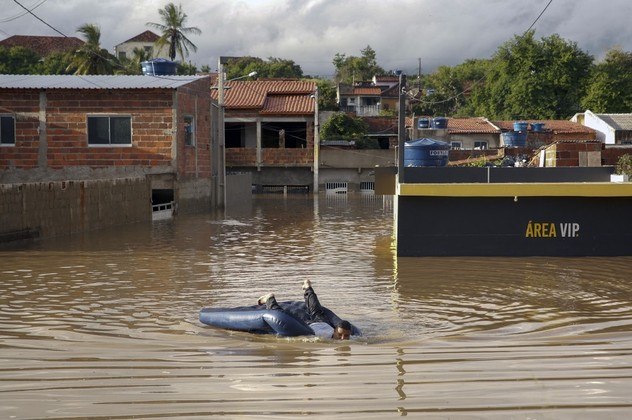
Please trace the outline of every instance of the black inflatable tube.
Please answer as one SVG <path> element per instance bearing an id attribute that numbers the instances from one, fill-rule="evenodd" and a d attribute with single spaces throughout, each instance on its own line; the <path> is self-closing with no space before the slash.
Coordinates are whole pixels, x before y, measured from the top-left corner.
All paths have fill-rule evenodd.
<path id="1" fill-rule="evenodd" d="M 261 334 L 276 334 L 280 336 L 297 336 L 314 335 L 313 331 L 308 324 L 309 317 L 305 303 L 301 301 L 290 301 L 279 303 L 283 310 L 270 310 L 261 305 L 230 308 L 204 308 L 200 311 L 199 319 L 202 323 L 219 328 Z M 322 308 L 334 325 L 341 320 L 337 315 L 327 308 Z M 352 324 L 352 335 L 361 335 L 360 330 Z"/>

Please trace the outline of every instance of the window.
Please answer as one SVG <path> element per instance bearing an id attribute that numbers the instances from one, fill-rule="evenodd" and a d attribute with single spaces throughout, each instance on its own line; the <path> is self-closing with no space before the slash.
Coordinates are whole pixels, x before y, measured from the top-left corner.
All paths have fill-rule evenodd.
<path id="1" fill-rule="evenodd" d="M 451 144 L 451 148 L 457 150 L 462 149 L 462 142 L 458 141 L 452 141 Z"/>
<path id="2" fill-rule="evenodd" d="M 4 115 L 0 115 L 0 145 L 5 146 L 15 146 L 15 118 L 12 116 Z"/>
<path id="3" fill-rule="evenodd" d="M 475 141 L 474 144 L 474 149 L 481 150 L 487 149 L 488 147 L 488 143 L 485 141 Z"/>
<path id="4" fill-rule="evenodd" d="M 194 120 L 193 116 L 185 115 L 184 118 L 184 144 L 187 146 L 195 146 L 195 133 Z"/>
<path id="5" fill-rule="evenodd" d="M 126 59 L 126 53 L 125 51 L 121 51 L 119 52 L 118 53 L 118 58 L 121 60 Z"/>
<path id="6" fill-rule="evenodd" d="M 91 146 L 131 146 L 131 116 L 88 116 L 88 144 Z"/>

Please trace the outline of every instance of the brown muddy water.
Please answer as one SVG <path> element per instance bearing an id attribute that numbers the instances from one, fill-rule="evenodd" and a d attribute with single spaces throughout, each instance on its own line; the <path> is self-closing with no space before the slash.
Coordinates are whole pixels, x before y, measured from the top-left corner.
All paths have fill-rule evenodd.
<path id="1" fill-rule="evenodd" d="M 263 197 L 234 214 L 182 216 L 173 221 L 126 227 L 43 241 L 26 247 L 0 250 L 0 419 L 14 419 L 274 418 L 294 418 L 311 415 L 323 418 L 389 418 L 405 416 L 439 419 L 623 419 L 632 416 L 632 258 L 395 258 L 393 245 L 392 206 L 379 199 L 348 197 L 302 197 Z M 264 292 L 274 291 L 280 299 L 300 299 L 302 279 L 311 278 L 323 304 L 357 324 L 365 335 L 349 342 L 253 335 L 219 330 L 198 323 L 200 308 L 250 305 Z"/>

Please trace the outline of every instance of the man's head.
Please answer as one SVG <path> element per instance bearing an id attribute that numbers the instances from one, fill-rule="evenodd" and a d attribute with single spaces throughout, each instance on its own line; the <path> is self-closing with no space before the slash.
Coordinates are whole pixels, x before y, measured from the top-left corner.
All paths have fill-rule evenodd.
<path id="1" fill-rule="evenodd" d="M 337 323 L 334 329 L 333 338 L 336 339 L 347 340 L 350 338 L 351 334 L 351 325 L 348 321 L 344 320 L 342 320 L 338 323 Z"/>

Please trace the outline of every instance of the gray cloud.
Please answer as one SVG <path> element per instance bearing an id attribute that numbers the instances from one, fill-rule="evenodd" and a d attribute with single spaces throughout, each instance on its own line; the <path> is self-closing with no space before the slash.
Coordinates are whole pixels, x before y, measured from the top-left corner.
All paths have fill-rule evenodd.
<path id="1" fill-rule="evenodd" d="M 416 73 L 419 57 L 425 73 L 441 65 L 455 65 L 469 58 L 489 58 L 501 44 L 527 29 L 546 5 L 549 0 L 395 0 L 264 0 L 218 1 L 181 0 L 181 4 L 189 17 L 188 25 L 200 27 L 203 35 L 191 37 L 199 50 L 188 58 L 198 65 L 208 64 L 214 69 L 219 55 L 250 55 L 266 58 L 272 56 L 296 60 L 307 74 L 329 75 L 333 73 L 332 58 L 338 52 L 357 56 L 368 44 L 376 50 L 379 64 L 386 69 L 402 69 L 409 73 Z M 615 45 L 628 51 L 632 51 L 632 27 L 629 23 L 632 7 L 631 0 L 554 0 L 535 27 L 538 38 L 556 33 L 598 58 Z M 111 49 L 115 45 L 147 29 L 146 22 L 159 21 L 158 9 L 165 5 L 166 1 L 142 0 L 112 0 L 97 2 L 93 0 L 48 0 L 33 12 L 68 36 L 76 36 L 76 28 L 84 23 L 96 23 L 102 28 L 102 46 Z M 9 21 L 24 11 L 15 2 L 7 2 L 0 17 L 0 37 L 17 34 L 54 35 L 53 31 L 28 14 Z M 38 4 L 42 0 L 20 0 L 27 8 Z"/>

